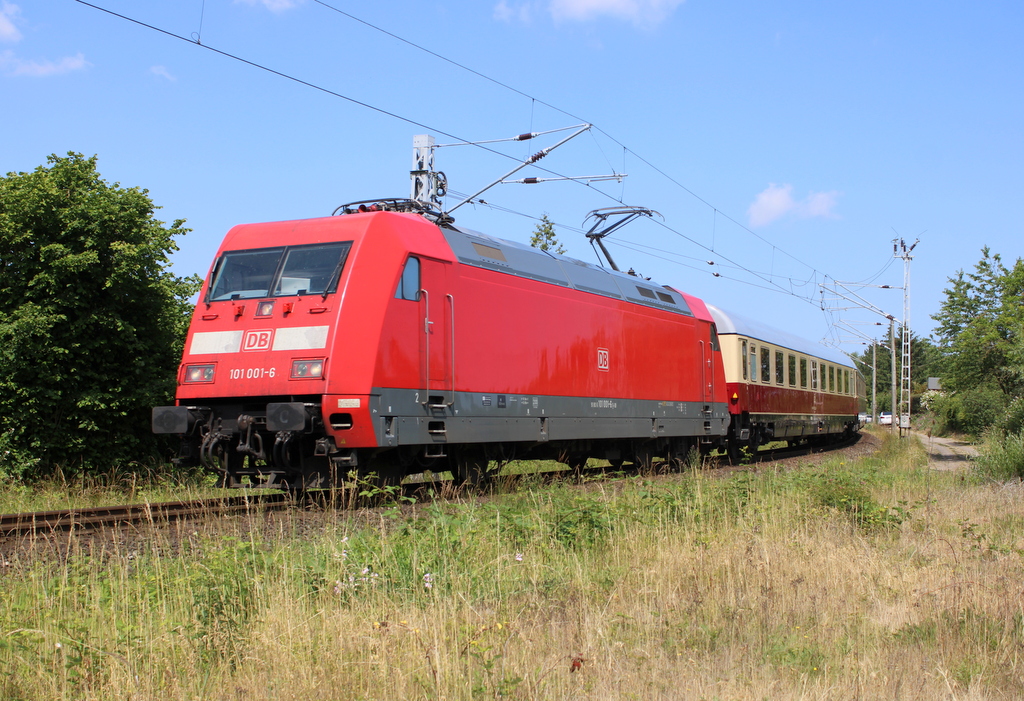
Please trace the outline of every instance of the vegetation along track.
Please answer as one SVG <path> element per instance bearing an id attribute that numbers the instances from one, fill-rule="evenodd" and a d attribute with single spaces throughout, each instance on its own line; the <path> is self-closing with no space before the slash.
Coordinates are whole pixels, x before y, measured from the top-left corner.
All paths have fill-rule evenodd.
<path id="1" fill-rule="evenodd" d="M 0 538 L 47 535 L 68 532 L 84 532 L 149 523 L 162 523 L 193 519 L 207 519 L 214 516 L 250 512 L 255 509 L 284 509 L 299 503 L 291 494 L 280 492 L 250 492 L 236 496 L 176 502 L 167 502 L 59 510 L 0 515 Z M 750 466 L 801 457 L 824 451 L 837 451 L 856 445 L 861 436 L 855 435 L 851 438 L 826 446 L 802 446 L 795 448 L 763 449 L 749 459 Z M 409 483 L 393 491 L 385 488 L 392 496 L 402 495 L 408 498 L 422 494 L 423 487 L 429 487 L 431 482 Z M 579 474 L 569 470 L 545 473 L 556 479 Z M 665 463 L 656 463 L 649 468 L 654 472 L 672 472 Z M 606 472 L 609 467 L 588 467 L 584 473 L 594 475 Z M 350 506 L 355 503 L 350 496 L 346 499 L 331 499 L 332 503 Z M 614 470 L 618 473 L 635 471 L 628 468 Z M 720 464 L 729 465 L 722 456 Z M 445 495 L 443 487 L 438 493 Z M 733 466 L 732 470 L 744 468 Z"/>
<path id="2" fill-rule="evenodd" d="M 293 502 L 291 496 L 283 493 L 250 494 L 236 496 L 198 500 L 73 509 L 0 515 L 0 537 L 43 535 L 59 532 L 96 530 L 150 522 L 166 522 L 240 512 L 246 512 L 254 508 L 284 508 Z"/>

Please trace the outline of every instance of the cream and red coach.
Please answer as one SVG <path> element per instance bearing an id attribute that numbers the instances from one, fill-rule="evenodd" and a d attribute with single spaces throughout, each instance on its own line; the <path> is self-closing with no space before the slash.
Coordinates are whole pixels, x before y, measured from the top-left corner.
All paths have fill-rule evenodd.
<path id="1" fill-rule="evenodd" d="M 176 406 L 153 409 L 154 432 L 182 435 L 181 461 L 200 463 L 222 475 L 226 484 L 325 486 L 353 469 L 394 479 L 424 470 L 451 471 L 457 479 L 479 479 L 490 461 L 531 455 L 579 465 L 589 457 L 644 463 L 656 455 L 681 460 L 691 448 L 721 446 L 731 421 L 725 373 L 712 316 L 702 300 L 639 278 L 434 221 L 416 213 L 377 211 L 306 220 L 236 226 L 227 235 L 208 276 L 191 322 L 179 375 Z"/>
<path id="2" fill-rule="evenodd" d="M 752 451 L 764 443 L 782 440 L 792 445 L 806 441 L 819 441 L 851 433 L 859 428 L 859 413 L 863 410 L 865 391 L 864 380 L 849 358 L 840 353 L 750 319 L 708 305 L 718 329 L 725 369 L 730 412 L 733 417 L 729 438 L 730 453 L 735 457 L 745 447 Z"/>

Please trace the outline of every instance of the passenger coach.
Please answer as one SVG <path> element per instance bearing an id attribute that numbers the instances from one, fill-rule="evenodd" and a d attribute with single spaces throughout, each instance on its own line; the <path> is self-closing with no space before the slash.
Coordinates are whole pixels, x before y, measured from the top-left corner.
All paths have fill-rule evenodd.
<path id="1" fill-rule="evenodd" d="M 725 311 L 709 304 L 708 308 L 715 320 L 721 344 L 732 423 L 730 429 L 729 451 L 734 459 L 744 447 L 752 451 L 764 443 L 783 440 L 793 445 L 837 436 L 848 435 L 859 428 L 859 414 L 864 408 L 865 383 L 862 376 L 849 359 L 841 354 L 763 324 Z"/>

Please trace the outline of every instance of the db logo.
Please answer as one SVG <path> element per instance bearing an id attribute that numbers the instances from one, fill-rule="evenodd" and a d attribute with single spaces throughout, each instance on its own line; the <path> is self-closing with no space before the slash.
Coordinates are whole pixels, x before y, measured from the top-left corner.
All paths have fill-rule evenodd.
<path id="1" fill-rule="evenodd" d="M 272 330 L 250 330 L 244 334 L 241 351 L 266 351 L 271 349 L 274 331 Z"/>
<path id="2" fill-rule="evenodd" d="M 597 364 L 598 370 L 606 372 L 609 371 L 610 365 L 609 349 L 599 348 L 597 350 Z"/>

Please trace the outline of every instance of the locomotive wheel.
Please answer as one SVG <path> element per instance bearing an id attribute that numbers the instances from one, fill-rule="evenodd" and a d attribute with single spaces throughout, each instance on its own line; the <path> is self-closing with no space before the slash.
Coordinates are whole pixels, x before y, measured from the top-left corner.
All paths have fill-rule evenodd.
<path id="1" fill-rule="evenodd" d="M 730 464 L 735 466 L 744 464 L 746 462 L 752 462 L 757 452 L 757 443 L 753 440 L 744 441 L 736 440 L 730 440 L 728 443 L 727 452 Z"/>
<path id="2" fill-rule="evenodd" d="M 699 452 L 698 447 L 694 443 L 683 440 L 675 440 L 671 445 L 667 454 L 667 462 L 666 467 L 671 472 L 683 472 L 689 467 L 690 463 L 691 453 Z"/>
<path id="3" fill-rule="evenodd" d="M 475 487 L 486 485 L 491 481 L 491 474 L 489 470 L 489 461 L 482 452 L 470 451 L 460 451 L 454 461 L 454 467 L 452 471 L 453 483 L 457 486 L 465 485 Z"/>
<path id="4" fill-rule="evenodd" d="M 638 471 L 649 471 L 653 465 L 654 453 L 651 445 L 643 444 L 637 446 L 634 452 L 633 463 Z"/>
<path id="5" fill-rule="evenodd" d="M 589 460 L 589 456 L 585 454 L 570 454 L 562 463 L 567 466 L 567 471 L 571 472 L 574 477 L 580 477 L 587 465 Z"/>
<path id="6" fill-rule="evenodd" d="M 736 466 L 740 464 L 741 454 L 741 444 L 739 440 L 735 439 L 730 439 L 727 443 L 727 454 L 730 465 Z"/>
<path id="7" fill-rule="evenodd" d="M 392 466 L 384 463 L 371 466 L 359 466 L 354 474 L 350 472 L 350 476 L 354 476 L 358 489 L 372 492 L 386 488 L 401 485 L 401 474 Z"/>

